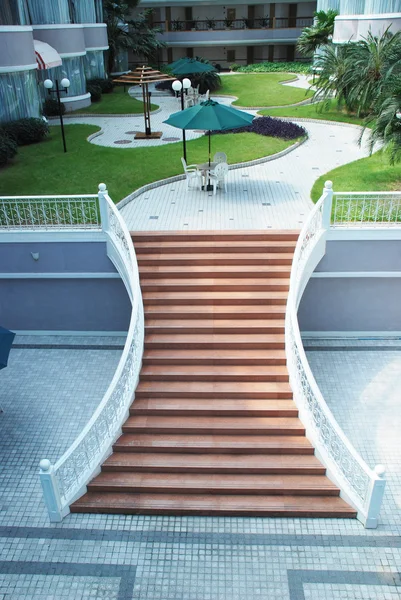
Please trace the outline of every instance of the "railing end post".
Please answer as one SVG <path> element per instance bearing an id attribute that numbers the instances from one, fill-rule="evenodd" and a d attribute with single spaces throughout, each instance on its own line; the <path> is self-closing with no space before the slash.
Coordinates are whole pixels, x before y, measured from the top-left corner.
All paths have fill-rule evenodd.
<path id="1" fill-rule="evenodd" d="M 324 200 L 322 211 L 322 226 L 325 231 L 330 230 L 331 220 L 332 209 L 333 193 L 333 183 L 331 180 L 327 180 L 324 185 L 323 192 Z"/>
<path id="2" fill-rule="evenodd" d="M 48 511 L 50 522 L 61 522 L 62 520 L 61 499 L 57 479 L 54 472 L 54 467 L 49 460 L 44 459 L 39 462 L 40 471 L 39 473 L 42 487 L 45 504 Z"/>
<path id="3" fill-rule="evenodd" d="M 381 464 L 379 464 L 373 469 L 376 477 L 371 481 L 368 493 L 367 510 L 364 520 L 364 524 L 365 528 L 370 529 L 378 528 L 378 518 L 383 498 L 386 483 L 385 476 L 385 467 Z"/>
<path id="4" fill-rule="evenodd" d="M 108 195 L 107 185 L 101 182 L 98 187 L 98 192 L 99 206 L 101 222 L 102 230 L 107 232 L 108 226 L 108 216 L 106 196 Z"/>

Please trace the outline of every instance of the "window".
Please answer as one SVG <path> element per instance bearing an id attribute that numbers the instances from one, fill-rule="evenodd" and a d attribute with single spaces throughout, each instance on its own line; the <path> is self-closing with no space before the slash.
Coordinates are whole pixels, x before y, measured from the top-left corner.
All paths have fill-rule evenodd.
<path id="1" fill-rule="evenodd" d="M 32 24 L 62 24 L 71 22 L 68 0 L 27 0 L 29 12 Z"/>
<path id="2" fill-rule="evenodd" d="M 103 79 L 105 78 L 104 57 L 103 51 L 93 51 L 87 52 L 85 58 L 85 75 L 88 80 L 98 78 Z"/>
<path id="3" fill-rule="evenodd" d="M 236 9 L 234 8 L 227 8 L 227 20 L 235 20 L 236 18 Z"/>
<path id="4" fill-rule="evenodd" d="M 0 0 L 0 25 L 24 25 L 28 23 L 26 5 L 25 0 Z"/>
<path id="5" fill-rule="evenodd" d="M 37 82 L 36 77 L 36 69 L 33 70 L 0 74 L 0 96 L 2 100 L 0 104 L 0 122 L 5 122 L 22 118 L 39 116 L 39 99 Z"/>
<path id="6" fill-rule="evenodd" d="M 227 62 L 232 63 L 236 62 L 235 61 L 235 50 L 227 50 Z"/>

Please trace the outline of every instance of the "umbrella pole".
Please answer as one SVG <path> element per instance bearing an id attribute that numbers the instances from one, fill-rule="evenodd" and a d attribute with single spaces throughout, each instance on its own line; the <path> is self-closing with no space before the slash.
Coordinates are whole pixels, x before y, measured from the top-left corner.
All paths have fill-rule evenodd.
<path id="1" fill-rule="evenodd" d="M 210 183 L 210 176 L 211 156 L 211 132 L 209 129 L 208 134 L 208 138 L 209 156 L 209 160 L 208 179 L 208 183 L 206 189 L 207 191 L 211 191 L 213 190 L 213 186 Z"/>

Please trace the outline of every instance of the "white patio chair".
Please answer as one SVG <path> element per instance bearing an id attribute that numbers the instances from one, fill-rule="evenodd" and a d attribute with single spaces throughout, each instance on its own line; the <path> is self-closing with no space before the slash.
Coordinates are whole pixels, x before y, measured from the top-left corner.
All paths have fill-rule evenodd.
<path id="1" fill-rule="evenodd" d="M 229 168 L 227 163 L 222 162 L 217 164 L 213 171 L 210 172 L 210 180 L 213 186 L 213 195 L 215 195 L 217 187 L 223 188 L 226 193 L 226 183 L 225 179 L 228 172 Z"/>
<path id="2" fill-rule="evenodd" d="M 227 163 L 227 155 L 223 152 L 216 152 L 213 158 L 213 162 L 216 163 Z"/>
<path id="3" fill-rule="evenodd" d="M 186 176 L 187 188 L 189 191 L 191 183 L 195 182 L 197 187 L 201 188 L 202 184 L 202 173 L 198 170 L 197 165 L 193 164 L 194 165 L 188 165 L 182 156 L 181 160 L 184 170 Z"/>
<path id="4" fill-rule="evenodd" d="M 205 94 L 199 95 L 199 103 L 204 102 L 208 100 L 209 100 L 209 95 L 210 93 L 208 89 Z"/>

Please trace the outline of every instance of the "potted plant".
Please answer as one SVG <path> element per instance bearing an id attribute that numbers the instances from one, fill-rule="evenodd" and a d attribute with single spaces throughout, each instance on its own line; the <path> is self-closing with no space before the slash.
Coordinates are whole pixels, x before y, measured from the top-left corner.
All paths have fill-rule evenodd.
<path id="1" fill-rule="evenodd" d="M 216 26 L 215 20 L 210 18 L 206 18 L 206 23 L 208 31 L 209 30 L 214 30 Z"/>
<path id="2" fill-rule="evenodd" d="M 184 24 L 182 21 L 178 19 L 175 19 L 171 21 L 172 32 L 173 31 L 182 31 L 183 29 Z"/>
<path id="3" fill-rule="evenodd" d="M 230 30 L 233 24 L 233 19 L 230 19 L 226 17 L 224 20 L 225 28 Z"/>
<path id="4" fill-rule="evenodd" d="M 267 16 L 265 16 L 261 18 L 260 21 L 261 28 L 269 28 L 270 20 L 271 19 Z"/>

